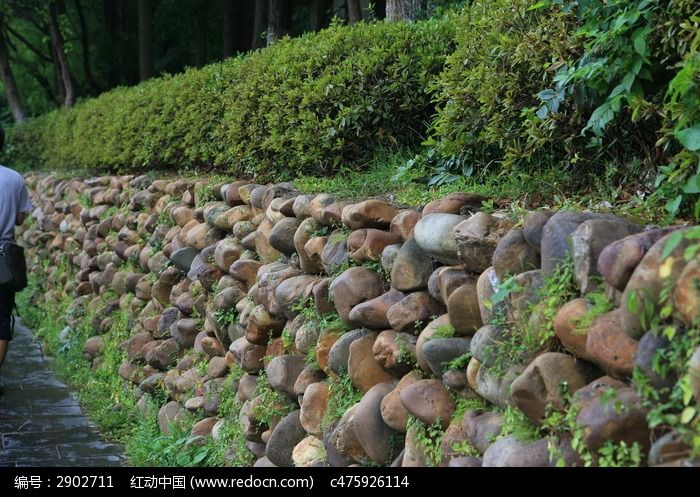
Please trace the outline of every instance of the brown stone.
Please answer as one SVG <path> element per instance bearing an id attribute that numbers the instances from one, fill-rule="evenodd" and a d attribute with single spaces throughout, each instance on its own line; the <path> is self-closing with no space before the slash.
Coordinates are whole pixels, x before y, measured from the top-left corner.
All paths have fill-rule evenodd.
<path id="1" fill-rule="evenodd" d="M 400 393 L 400 399 L 403 406 L 409 413 L 415 416 L 426 424 L 431 425 L 439 419 L 444 429 L 450 424 L 452 416 L 456 408 L 455 402 L 440 380 L 420 380 L 405 387 Z"/>
<path id="2" fill-rule="evenodd" d="M 623 441 L 629 446 L 636 442 L 642 447 L 642 453 L 646 453 L 650 445 L 650 432 L 646 418 L 647 412 L 635 390 L 607 377 L 603 377 L 577 391 L 575 397 L 579 411 L 576 422 L 583 430 L 583 437 L 586 445 L 591 452 L 596 453 L 608 441 L 615 443 Z M 612 388 L 615 392 L 610 395 Z"/>
<path id="3" fill-rule="evenodd" d="M 588 301 L 584 298 L 577 298 L 564 305 L 556 314 L 553 325 L 555 334 L 565 348 L 572 352 L 576 357 L 587 359 L 586 346 L 588 329 L 580 325 L 582 319 L 588 312 L 589 308 Z"/>
<path id="4" fill-rule="evenodd" d="M 399 212 L 392 220 L 390 226 L 390 233 L 393 238 L 401 242 L 404 242 L 413 236 L 414 227 L 421 218 L 422 216 L 420 212 L 415 210 L 408 209 Z"/>
<path id="5" fill-rule="evenodd" d="M 395 388 L 383 398 L 380 406 L 382 418 L 389 427 L 401 432 L 406 432 L 409 412 L 401 405 L 400 395 L 402 390 L 408 386 L 422 379 L 420 373 L 413 371 L 402 377 Z"/>
<path id="6" fill-rule="evenodd" d="M 478 210 L 481 206 L 483 201 L 487 200 L 487 197 L 474 193 L 460 192 L 455 192 L 441 199 L 430 202 L 422 209 L 423 216 L 434 213 L 445 213 L 460 214 L 467 210 Z"/>
<path id="7" fill-rule="evenodd" d="M 539 355 L 534 361 L 530 363 L 520 376 L 515 379 L 511 385 L 511 402 L 531 420 L 536 423 L 540 423 L 545 416 L 547 408 L 551 406 L 556 410 L 564 410 L 567 400 L 561 386 L 565 384 L 569 393 L 573 392 L 584 386 L 597 376 L 593 368 L 569 355 L 565 354 L 552 352 Z"/>
<path id="8" fill-rule="evenodd" d="M 600 316 L 594 321 L 587 333 L 586 340 L 586 354 L 588 359 L 612 376 L 620 378 L 630 377 L 634 368 L 639 342 L 629 337 L 625 332 L 622 326 L 620 308 Z"/>
<path id="9" fill-rule="evenodd" d="M 700 317 L 700 264 L 696 258 L 687 263 L 680 276 L 673 291 L 673 300 L 676 312 L 679 318 L 688 325 L 691 325 L 698 322 L 698 317 Z"/>
<path id="10" fill-rule="evenodd" d="M 266 352 L 266 347 L 263 345 L 258 345 L 250 343 L 244 338 L 240 338 L 232 343 L 230 350 L 233 354 L 237 364 L 243 369 L 251 374 L 255 374 L 263 368 L 262 359 Z"/>
<path id="11" fill-rule="evenodd" d="M 484 212 L 479 212 L 454 227 L 454 237 L 457 245 L 459 257 L 463 264 L 466 271 L 473 273 L 481 273 L 491 265 L 494 253 L 500 241 L 515 224 L 510 220 L 497 218 Z"/>
<path id="12" fill-rule="evenodd" d="M 375 298 L 354 306 L 349 314 L 349 319 L 354 325 L 374 329 L 386 329 L 391 326 L 387 317 L 387 312 L 390 307 L 402 300 L 405 296 L 403 293 L 391 288 L 390 291 Z"/>
<path id="13" fill-rule="evenodd" d="M 391 327 L 396 330 L 402 332 L 417 332 L 424 327 L 424 321 L 443 313 L 444 309 L 437 301 L 432 298 L 427 291 L 411 293 L 389 308 L 386 315 L 388 321 Z"/>
<path id="14" fill-rule="evenodd" d="M 390 372 L 397 377 L 401 377 L 410 371 L 415 361 L 415 347 L 416 337 L 407 333 L 400 333 L 393 330 L 386 330 L 379 333 L 373 345 L 373 350 L 375 361 L 384 369 Z"/>
<path id="15" fill-rule="evenodd" d="M 493 254 L 492 265 L 497 276 L 500 280 L 504 280 L 508 276 L 539 268 L 540 264 L 540 259 L 538 251 L 528 244 L 524 238 L 522 229 L 516 228 L 510 230 L 506 235 L 501 238 Z"/>
<path id="16" fill-rule="evenodd" d="M 461 286 L 469 283 L 473 281 L 475 276 L 465 272 L 463 266 L 443 266 L 436 269 L 432 274 L 428 283 L 428 290 L 432 297 L 445 306 L 449 298 L 453 291 Z"/>
<path id="17" fill-rule="evenodd" d="M 300 421 L 302 426 L 308 433 L 316 435 L 321 435 L 323 431 L 322 421 L 327 407 L 329 395 L 329 389 L 327 384 L 323 382 L 311 383 L 306 389 L 301 406 Z"/>
<path id="18" fill-rule="evenodd" d="M 331 283 L 329 289 L 336 309 L 342 320 L 350 325 L 351 321 L 349 315 L 352 308 L 361 303 L 374 298 L 382 294 L 384 290 L 384 284 L 380 275 L 364 267 L 353 267 L 344 272 Z"/>
<path id="19" fill-rule="evenodd" d="M 393 376 L 382 368 L 374 359 L 373 346 L 377 336 L 376 332 L 364 336 L 352 342 L 349 348 L 348 372 L 353 384 L 362 392 L 366 392 L 374 385 L 394 380 Z"/>
<path id="20" fill-rule="evenodd" d="M 447 310 L 449 317 L 450 323 L 453 327 L 456 335 L 463 336 L 471 336 L 483 325 L 481 315 L 477 293 L 476 280 L 472 279 L 469 283 L 461 286 L 453 291 L 450 295 L 447 301 Z"/>
<path id="21" fill-rule="evenodd" d="M 367 261 L 380 261 L 383 250 L 387 246 L 393 244 L 397 241 L 390 233 L 376 229 L 368 228 L 370 229 L 359 229 L 352 232 L 348 238 L 347 243 L 347 248 L 350 253 L 350 257 L 355 261 L 359 263 Z"/>
<path id="22" fill-rule="evenodd" d="M 332 330 L 323 330 L 320 335 L 316 345 L 316 358 L 320 368 L 323 371 L 327 374 L 331 373 L 329 366 L 329 356 L 331 348 L 339 338 L 339 335 Z"/>
<path id="23" fill-rule="evenodd" d="M 388 228 L 392 220 L 396 215 L 398 211 L 385 202 L 380 200 L 368 200 L 355 204 L 351 204 L 345 207 L 342 211 L 342 222 L 351 229 L 374 228 L 384 229 Z"/>
<path id="24" fill-rule="evenodd" d="M 648 251 L 656 242 L 678 228 L 670 227 L 671 228 L 656 229 L 629 236 L 610 244 L 602 250 L 598 258 L 597 265 L 598 272 L 603 275 L 606 283 L 619 291 L 623 291 L 634 271 Z"/>
<path id="25" fill-rule="evenodd" d="M 322 249 L 318 252 L 318 258 L 312 258 L 306 250 L 305 247 L 309 240 L 314 237 L 314 233 L 318 232 L 323 227 L 319 222 L 312 218 L 306 218 L 298 227 L 293 238 L 294 246 L 296 251 L 299 256 L 301 269 L 306 273 L 311 274 L 317 274 L 323 272 L 323 267 L 320 260 L 320 256 Z M 317 252 L 317 247 L 313 247 Z"/>

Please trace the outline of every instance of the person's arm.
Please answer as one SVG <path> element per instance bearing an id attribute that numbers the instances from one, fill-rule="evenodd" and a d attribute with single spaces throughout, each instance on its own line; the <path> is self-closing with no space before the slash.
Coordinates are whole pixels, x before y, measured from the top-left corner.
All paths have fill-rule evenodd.
<path id="1" fill-rule="evenodd" d="M 16 218 L 15 226 L 21 226 L 26 219 L 26 214 L 30 212 L 33 208 L 29 195 L 23 180 L 21 181 L 20 194 L 19 211 Z"/>

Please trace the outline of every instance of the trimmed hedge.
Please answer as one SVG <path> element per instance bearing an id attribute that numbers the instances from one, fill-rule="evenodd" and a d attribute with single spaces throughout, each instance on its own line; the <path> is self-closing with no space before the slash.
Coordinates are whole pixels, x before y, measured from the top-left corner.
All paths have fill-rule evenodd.
<path id="1" fill-rule="evenodd" d="M 323 31 L 280 41 L 271 47 L 200 69 L 191 69 L 182 74 L 150 80 L 133 88 L 119 88 L 78 104 L 72 109 L 54 111 L 9 130 L 4 160 L 14 167 L 134 171 L 147 167 L 167 168 L 212 167 L 238 174 L 245 173 L 290 178 L 302 173 L 326 173 L 367 160 L 378 148 L 420 143 L 434 109 L 428 88 L 433 78 L 442 71 L 445 58 L 452 50 L 453 22 L 448 18 L 412 23 L 360 23 L 348 27 L 335 25 Z"/>

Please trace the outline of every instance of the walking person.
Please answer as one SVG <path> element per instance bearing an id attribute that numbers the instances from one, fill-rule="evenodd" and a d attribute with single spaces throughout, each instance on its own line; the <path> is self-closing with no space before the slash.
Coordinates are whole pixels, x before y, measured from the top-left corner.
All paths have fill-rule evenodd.
<path id="1" fill-rule="evenodd" d="M 14 242 L 14 227 L 23 224 L 27 213 L 31 212 L 32 206 L 22 175 L 0 164 L 0 248 L 9 242 Z M 9 344 L 12 339 L 13 323 L 12 315 L 15 301 L 15 291 L 0 289 L 0 372 L 6 356 Z M 0 127 L 0 152 L 4 146 L 5 136 L 4 131 Z M 5 392 L 0 379 L 0 396 Z"/>

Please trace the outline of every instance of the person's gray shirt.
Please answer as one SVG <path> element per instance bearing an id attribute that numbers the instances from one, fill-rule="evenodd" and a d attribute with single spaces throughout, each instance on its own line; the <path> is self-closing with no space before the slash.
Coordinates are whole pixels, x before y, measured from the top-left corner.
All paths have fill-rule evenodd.
<path id="1" fill-rule="evenodd" d="M 5 241 L 10 241 L 14 239 L 14 229 L 19 212 L 26 213 L 31 212 L 33 207 L 28 194 L 22 175 L 10 169 L 0 165 L 0 242 Z"/>

